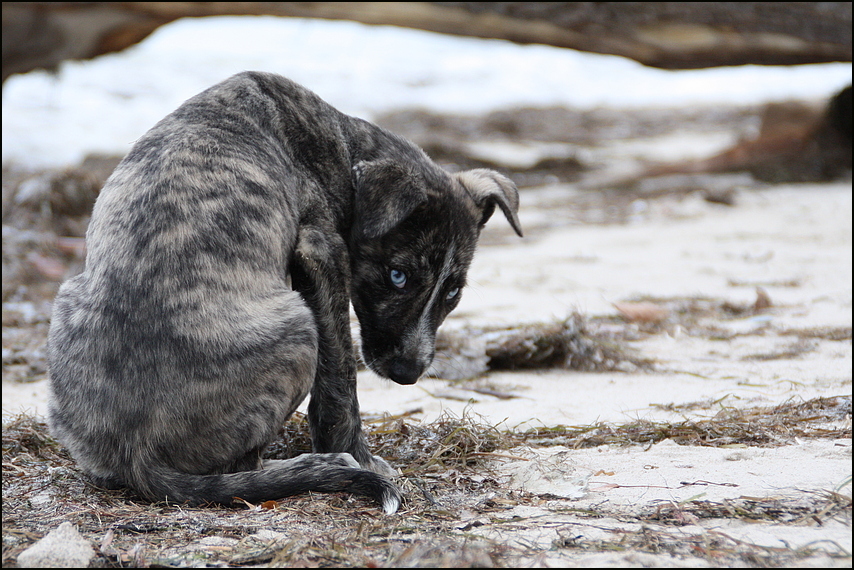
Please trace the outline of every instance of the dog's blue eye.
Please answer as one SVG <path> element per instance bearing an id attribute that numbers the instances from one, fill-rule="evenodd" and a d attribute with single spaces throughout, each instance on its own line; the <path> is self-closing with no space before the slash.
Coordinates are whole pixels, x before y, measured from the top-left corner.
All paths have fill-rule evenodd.
<path id="1" fill-rule="evenodd" d="M 457 297 L 459 293 L 460 289 L 458 288 L 454 288 L 448 292 L 446 296 L 446 300 L 450 301 Z"/>
<path id="2" fill-rule="evenodd" d="M 396 269 L 392 269 L 390 273 L 390 279 L 393 285 L 401 290 L 406 284 L 407 278 L 405 273 L 401 271 Z"/>

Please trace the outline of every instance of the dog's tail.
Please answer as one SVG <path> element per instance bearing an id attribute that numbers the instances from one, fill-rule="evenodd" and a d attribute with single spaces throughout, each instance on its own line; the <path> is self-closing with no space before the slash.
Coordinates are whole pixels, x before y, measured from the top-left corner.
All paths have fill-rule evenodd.
<path id="1" fill-rule="evenodd" d="M 143 473 L 138 473 L 128 485 L 152 500 L 165 500 L 178 503 L 188 503 L 195 506 L 210 503 L 230 505 L 238 498 L 253 503 L 296 495 L 311 491 L 322 492 L 347 492 L 372 498 L 380 504 L 387 515 L 397 511 L 401 503 L 401 495 L 396 485 L 384 476 L 361 468 L 349 454 L 341 453 L 305 454 L 289 460 L 265 462 L 264 468 L 259 470 L 207 475 L 187 474 L 162 466 L 145 469 Z"/>

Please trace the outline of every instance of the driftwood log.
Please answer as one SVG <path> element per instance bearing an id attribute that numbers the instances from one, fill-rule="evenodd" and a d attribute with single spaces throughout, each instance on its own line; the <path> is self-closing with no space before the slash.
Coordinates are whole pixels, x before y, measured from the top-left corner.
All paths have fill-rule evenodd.
<path id="1" fill-rule="evenodd" d="M 609 185 L 630 186 L 642 179 L 659 176 L 706 173 L 748 172 L 757 180 L 773 183 L 798 182 L 823 182 L 849 177 L 852 169 L 852 88 L 850 84 L 833 96 L 824 109 L 817 110 L 801 103 L 792 101 L 767 104 L 763 114 L 761 130 L 755 138 L 744 140 L 709 158 L 670 163 L 654 164 L 636 175 L 621 181 L 611 180 Z"/>
<path id="2" fill-rule="evenodd" d="M 586 51 L 624 56 L 656 68 L 681 69 L 747 64 L 787 65 L 852 60 L 852 3 L 846 2 L 372 2 L 3 2 L 2 7 L 2 78 L 39 68 L 52 70 L 65 59 L 87 59 L 124 49 L 144 39 L 158 27 L 180 18 L 225 15 L 261 15 L 352 20 L 368 24 L 400 26 L 458 35 L 505 39 L 520 43 L 537 43 Z"/>

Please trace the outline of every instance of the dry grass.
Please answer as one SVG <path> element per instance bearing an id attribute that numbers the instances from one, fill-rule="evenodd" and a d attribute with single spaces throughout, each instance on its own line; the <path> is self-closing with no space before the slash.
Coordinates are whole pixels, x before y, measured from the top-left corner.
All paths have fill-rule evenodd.
<path id="1" fill-rule="evenodd" d="M 245 566 L 266 563 L 275 566 L 442 566 L 447 567 L 490 566 L 523 552 L 481 539 L 473 540 L 456 532 L 461 510 L 474 509 L 487 513 L 493 507 L 479 502 L 498 486 L 494 478 L 472 475 L 486 464 L 489 449 L 496 449 L 499 433 L 468 418 L 447 417 L 427 426 L 402 418 L 387 418 L 368 428 L 371 446 L 393 462 L 408 466 L 399 482 L 406 496 L 399 515 L 387 517 L 369 500 L 344 494 L 304 495 L 257 505 L 238 504 L 236 508 L 188 508 L 171 504 L 152 504 L 138 499 L 130 491 L 108 491 L 92 486 L 60 445 L 49 435 L 45 423 L 23 414 L 3 426 L 3 566 L 13 565 L 19 552 L 64 520 L 71 520 L 92 543 L 100 546 L 96 565 L 104 567 L 208 564 Z M 309 439 L 306 417 L 298 415 L 284 426 L 292 445 L 277 444 L 271 447 L 270 457 L 285 457 L 299 452 Z M 215 541 L 203 549 L 196 544 L 207 539 Z M 258 536 L 258 530 L 273 532 Z"/>
<path id="2" fill-rule="evenodd" d="M 679 327 L 684 334 L 719 340 L 728 339 L 738 335 L 720 326 L 720 322 L 749 317 L 763 312 L 771 301 L 764 291 L 757 290 L 757 299 L 752 303 L 737 303 L 726 300 L 699 296 L 683 297 L 638 296 L 614 305 L 620 316 L 599 318 L 599 322 L 630 323 L 640 335 L 651 334 L 658 334 L 665 331 L 672 331 Z M 643 318 L 644 314 L 657 314 L 657 318 Z M 644 311 L 623 310 L 625 306 L 630 309 L 638 307 Z"/>
<path id="3" fill-rule="evenodd" d="M 366 431 L 373 449 L 403 469 L 404 504 L 397 515 L 385 516 L 369 500 L 344 494 L 298 496 L 259 505 L 240 504 L 235 508 L 187 508 L 172 504 L 150 504 L 125 491 L 109 491 L 92 487 L 60 445 L 51 438 L 44 423 L 22 415 L 3 426 L 3 566 L 12 565 L 19 552 L 64 520 L 69 520 L 98 548 L 97 567 L 217 565 L 428 567 L 511 566 L 530 564 L 547 551 L 521 542 L 492 541 L 470 533 L 475 526 L 536 528 L 539 522 L 508 517 L 502 512 L 519 505 L 542 505 L 549 497 L 504 489 L 490 469 L 495 458 L 512 456 L 515 446 L 560 444 L 575 447 L 608 444 L 650 443 L 667 437 L 690 445 L 781 445 L 795 437 L 851 437 L 850 427 L 831 427 L 852 410 L 850 396 L 787 403 L 769 408 L 725 409 L 709 420 L 676 424 L 634 422 L 626 424 L 544 428 L 519 433 L 500 430 L 475 417 L 446 415 L 431 423 L 419 423 L 406 415 L 366 420 Z M 739 542 L 718 532 L 690 538 L 672 536 L 667 527 L 691 524 L 706 517 L 807 524 L 851 516 L 851 498 L 829 491 L 796 504 L 774 500 L 746 499 L 721 503 L 701 501 L 665 505 L 633 516 L 642 526 L 639 530 L 609 529 L 613 540 L 576 540 L 567 533 L 552 549 L 606 552 L 625 550 L 704 558 L 713 564 L 792 565 L 813 550 L 770 549 Z M 291 443 L 271 446 L 269 457 L 287 457 L 308 449 L 308 421 L 299 414 L 288 422 L 283 433 Z M 599 518 L 601 513 L 572 511 L 580 520 Z M 570 512 L 557 506 L 551 512 Z"/>
<path id="4" fill-rule="evenodd" d="M 850 512 L 852 508 L 852 498 L 833 491 L 825 491 L 813 494 L 812 500 L 796 500 L 771 497 L 765 498 L 756 497 L 725 500 L 721 502 L 693 500 L 678 504 L 674 503 L 660 505 L 653 510 L 640 516 L 641 520 L 655 521 L 678 526 L 696 524 L 702 519 L 714 519 L 727 518 L 744 520 L 750 522 L 771 522 L 797 524 L 823 524 L 827 520 Z"/>
<path id="5" fill-rule="evenodd" d="M 785 547 L 770 547 L 739 540 L 721 531 L 715 530 L 693 535 L 687 535 L 649 526 L 642 526 L 637 530 L 604 528 L 614 535 L 612 540 L 585 540 L 571 532 L 564 532 L 554 545 L 557 549 L 568 549 L 592 552 L 642 552 L 659 555 L 664 554 L 677 559 L 703 559 L 713 566 L 784 567 L 796 567 L 803 564 L 803 560 L 811 556 L 821 555 L 850 561 L 850 554 L 838 543 L 831 541 L 823 541 L 819 544 L 809 544 L 797 549 Z"/>
<path id="6" fill-rule="evenodd" d="M 371 447 L 375 453 L 400 466 L 404 475 L 422 476 L 427 473 L 481 466 L 494 450 L 505 448 L 511 441 L 507 438 L 507 434 L 487 425 L 467 414 L 460 418 L 446 413 L 434 422 L 426 424 L 410 419 L 407 414 L 366 419 Z M 266 459 L 286 459 L 311 450 L 307 417 L 298 412 L 285 425 L 285 439 L 272 445 Z"/>
<path id="7" fill-rule="evenodd" d="M 704 420 L 687 420 L 677 423 L 640 420 L 619 425 L 604 423 L 582 426 L 558 426 L 533 429 L 517 436 L 532 445 L 563 445 L 576 448 L 604 445 L 653 444 L 666 439 L 671 439 L 682 445 L 708 446 L 717 447 L 728 445 L 773 446 L 782 445 L 796 437 L 803 438 L 825 437 L 830 438 L 851 438 L 851 425 L 840 421 L 851 415 L 851 396 L 839 396 L 805 401 L 792 401 L 773 407 L 760 407 L 740 409 L 724 407 L 712 418 Z"/>

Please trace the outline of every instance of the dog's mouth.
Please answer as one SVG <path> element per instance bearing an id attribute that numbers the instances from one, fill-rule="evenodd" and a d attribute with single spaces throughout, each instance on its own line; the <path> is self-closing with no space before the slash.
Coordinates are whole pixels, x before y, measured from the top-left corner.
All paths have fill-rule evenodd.
<path id="1" fill-rule="evenodd" d="M 417 329 L 413 332 L 391 333 L 384 327 L 368 327 L 360 318 L 360 350 L 363 360 L 373 372 L 400 385 L 413 385 L 425 373 L 433 361 L 435 353 L 435 331 L 428 331 Z"/>

